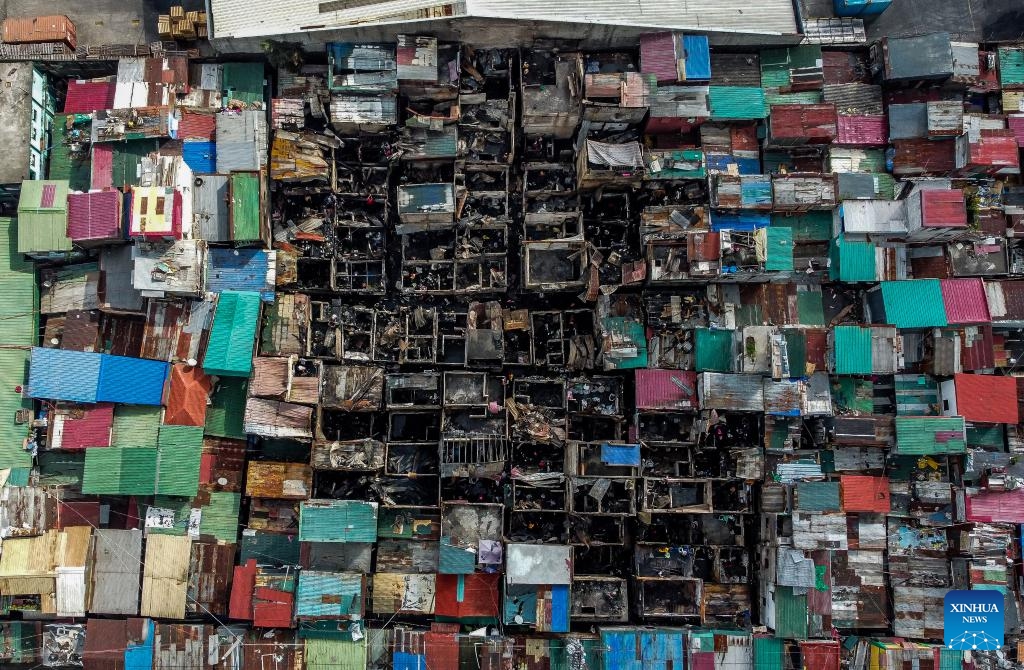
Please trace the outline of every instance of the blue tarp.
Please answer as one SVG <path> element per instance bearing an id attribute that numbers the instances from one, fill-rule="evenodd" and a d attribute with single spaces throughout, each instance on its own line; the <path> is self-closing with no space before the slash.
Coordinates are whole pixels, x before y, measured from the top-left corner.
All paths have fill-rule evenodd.
<path id="1" fill-rule="evenodd" d="M 605 443 L 601 445 L 601 462 L 608 465 L 618 465 L 640 467 L 640 446 L 628 444 L 611 444 Z"/>
<path id="2" fill-rule="evenodd" d="M 216 173 L 216 144 L 213 142 L 195 141 L 186 141 L 183 145 L 183 160 L 195 174 L 211 174 Z"/>

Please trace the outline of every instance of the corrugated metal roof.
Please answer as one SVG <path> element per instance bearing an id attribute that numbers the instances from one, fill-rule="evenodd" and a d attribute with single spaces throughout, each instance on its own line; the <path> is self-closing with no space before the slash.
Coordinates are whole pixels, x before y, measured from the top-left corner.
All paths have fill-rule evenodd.
<path id="1" fill-rule="evenodd" d="M 118 356 L 102 355 L 96 397 L 98 401 L 143 405 L 161 405 L 163 401 L 165 383 L 169 372 L 169 364 L 159 361 Z"/>
<path id="2" fill-rule="evenodd" d="M 151 447 L 109 447 L 86 450 L 85 466 L 81 488 L 82 493 L 122 495 L 152 495 L 155 490 L 155 481 L 157 474 L 158 450 Z"/>
<path id="3" fill-rule="evenodd" d="M 795 486 L 796 497 L 795 501 L 797 510 L 808 511 L 828 512 L 841 510 L 840 499 L 840 487 L 839 482 L 798 482 Z"/>
<path id="4" fill-rule="evenodd" d="M 925 455 L 966 453 L 964 419 L 960 417 L 914 416 L 897 416 L 895 420 L 896 434 L 896 447 L 894 453 L 914 455 Z"/>
<path id="5" fill-rule="evenodd" d="M 73 241 L 102 240 L 118 240 L 121 232 L 121 216 L 122 194 L 116 190 L 86 193 L 69 193 L 68 206 L 68 235 Z"/>
<path id="6" fill-rule="evenodd" d="M 63 111 L 65 114 L 78 113 L 89 113 L 94 111 L 112 109 L 114 100 L 115 82 L 111 79 L 102 80 L 69 80 Z"/>
<path id="7" fill-rule="evenodd" d="M 162 425 L 158 432 L 159 468 L 155 489 L 157 494 L 189 497 L 197 495 L 203 444 L 203 428 L 191 426 Z"/>
<path id="8" fill-rule="evenodd" d="M 191 540 L 188 536 L 182 537 L 155 535 L 147 539 L 141 606 L 140 613 L 144 616 L 178 619 L 183 619 L 185 615 L 188 578 L 191 556 Z M 166 655 L 161 658 L 174 658 L 168 651 L 162 651 Z M 165 638 L 161 648 L 166 650 L 165 646 L 169 640 Z"/>
<path id="9" fill-rule="evenodd" d="M 134 616 L 138 613 L 140 593 L 138 587 L 142 557 L 142 530 L 133 530 L 97 529 L 95 533 L 95 550 L 92 568 L 92 600 L 89 609 L 90 613 L 124 615 Z"/>
<path id="10" fill-rule="evenodd" d="M 112 439 L 112 446 L 156 446 L 161 418 L 161 409 L 157 407 L 138 407 L 127 405 L 117 405 L 114 412 Z"/>
<path id="11" fill-rule="evenodd" d="M 829 268 L 830 278 L 844 282 L 872 282 L 877 280 L 876 259 L 876 246 L 873 242 L 848 241 L 841 234 L 833 242 L 830 248 L 831 263 Z"/>
<path id="12" fill-rule="evenodd" d="M 898 328 L 905 329 L 943 327 L 948 325 L 940 281 L 933 279 L 922 279 L 920 280 L 886 281 L 881 282 L 881 290 L 885 312 L 885 322 Z"/>
<path id="13" fill-rule="evenodd" d="M 1002 46 L 997 49 L 999 80 L 1001 87 L 1006 89 L 1017 88 L 1024 88 L 1024 48 L 1017 46 Z"/>
<path id="14" fill-rule="evenodd" d="M 764 393 L 761 376 L 750 374 L 732 374 L 708 372 L 703 372 L 698 375 L 698 384 L 699 396 L 702 409 L 713 409 L 760 412 L 764 411 Z"/>
<path id="15" fill-rule="evenodd" d="M 222 68 L 222 84 L 226 104 L 230 101 L 238 101 L 249 107 L 253 107 L 265 104 L 264 91 L 264 64 L 260 62 L 244 62 L 242 63 L 223 63 Z"/>
<path id="16" fill-rule="evenodd" d="M 768 117 L 769 113 L 768 107 L 765 97 L 764 89 L 757 87 L 721 86 L 709 86 L 709 101 L 712 120 L 732 120 L 763 119 Z"/>
<path id="17" fill-rule="evenodd" d="M 966 497 L 966 520 L 974 522 L 995 523 L 1012 523 L 1017 524 L 1024 523 L 1024 490 L 1018 489 L 1004 492 L 988 492 L 977 495 Z"/>
<path id="18" fill-rule="evenodd" d="M 303 502 L 300 506 L 299 539 L 303 541 L 328 542 L 375 542 L 377 535 L 377 521 L 378 507 L 377 503 L 340 500 L 310 500 Z"/>
<path id="19" fill-rule="evenodd" d="M 204 369 L 210 374 L 247 377 L 251 374 L 253 349 L 260 311 L 260 294 L 253 292 L 224 291 L 220 295 L 203 364 Z"/>
<path id="20" fill-rule="evenodd" d="M 279 499 L 293 499 L 304 500 L 310 496 L 313 474 L 312 468 L 307 464 L 267 461 L 254 461 L 249 463 L 246 484 L 246 495 L 253 497 Z"/>
<path id="21" fill-rule="evenodd" d="M 840 479 L 842 491 L 842 504 L 844 512 L 879 512 L 886 513 L 890 511 L 890 502 L 889 481 L 888 477 L 880 477 L 856 475 L 842 475 Z"/>
<path id="22" fill-rule="evenodd" d="M 228 187 L 229 175 L 204 175 L 197 178 L 193 190 L 193 216 L 198 226 L 197 236 L 210 242 L 218 242 L 229 241 L 231 237 L 229 222 L 229 202 Z"/>
<path id="23" fill-rule="evenodd" d="M 276 252 L 257 249 L 240 249 L 210 248 L 207 255 L 208 264 L 207 271 L 207 290 L 217 294 L 227 290 L 238 291 L 259 292 L 264 301 L 273 302 L 276 279 Z"/>
<path id="24" fill-rule="evenodd" d="M 833 330 L 833 350 L 835 358 L 834 370 L 835 374 L 861 375 L 868 375 L 873 373 L 872 354 L 872 332 L 869 327 L 855 326 L 836 326 Z"/>
<path id="25" fill-rule="evenodd" d="M 696 391 L 696 373 L 678 370 L 650 370 L 642 369 L 636 371 L 636 405 L 638 409 L 673 409 L 696 408 L 697 404 Z"/>
<path id="26" fill-rule="evenodd" d="M 109 403 L 92 406 L 76 407 L 68 411 L 55 411 L 51 419 L 51 448 L 70 449 L 80 449 L 90 447 L 101 447 L 110 446 L 114 406 Z"/>
<path id="27" fill-rule="evenodd" d="M 361 670 L 367 666 L 367 655 L 366 636 L 357 642 L 343 639 L 308 637 L 305 638 L 304 657 L 305 666 L 311 670 L 316 669 Z"/>
<path id="28" fill-rule="evenodd" d="M 239 529 L 239 515 L 241 494 L 233 492 L 222 492 L 215 491 L 201 493 L 199 497 L 201 499 L 208 496 L 209 500 L 201 505 L 200 536 L 210 536 L 219 541 L 233 544 L 237 541 Z"/>
<path id="29" fill-rule="evenodd" d="M 231 175 L 229 188 L 230 196 L 230 217 L 231 239 L 235 241 L 255 241 L 260 239 L 262 230 L 261 216 L 260 178 L 258 173 L 237 172 Z"/>
<path id="30" fill-rule="evenodd" d="M 18 251 L 22 253 L 66 251 L 72 248 L 71 240 L 67 236 L 67 201 L 69 190 L 69 182 L 65 180 L 51 180 L 47 181 L 23 181 L 18 206 L 18 217 L 21 225 L 18 226 Z"/>
<path id="31" fill-rule="evenodd" d="M 837 136 L 834 144 L 850 146 L 885 146 L 888 142 L 888 130 L 886 117 L 882 115 L 839 115 L 837 122 Z"/>
<path id="32" fill-rule="evenodd" d="M 731 372 L 733 368 L 734 331 L 721 329 L 710 329 L 700 328 L 695 330 L 694 336 L 695 360 L 695 369 L 699 372 L 707 371 L 714 372 Z"/>
<path id="33" fill-rule="evenodd" d="M 246 435 L 243 422 L 246 404 L 247 384 L 246 379 L 234 378 L 223 378 L 219 380 L 208 407 L 206 415 L 205 434 L 213 436 L 240 439 L 244 439 Z"/>
<path id="34" fill-rule="evenodd" d="M 295 617 L 300 618 L 323 618 L 338 619 L 362 616 L 364 609 L 364 575 L 357 573 L 326 572 L 309 570 L 302 570 L 299 575 L 296 595 Z"/>
<path id="35" fill-rule="evenodd" d="M 176 139 L 184 140 L 187 144 L 189 140 L 200 142 L 213 142 L 216 137 L 217 117 L 215 113 L 200 110 L 182 109 L 180 113 L 180 118 L 178 123 Z"/>
<path id="36" fill-rule="evenodd" d="M 34 398 L 42 398 L 90 403 L 96 402 L 102 356 L 96 353 L 32 347 L 27 396 Z M 77 374 L 67 375 L 68 370 L 75 370 Z"/>
<path id="37" fill-rule="evenodd" d="M 216 143 L 211 141 L 185 141 L 182 147 L 182 157 L 186 165 L 191 169 L 194 174 L 208 174 L 216 172 L 216 164 L 217 158 Z"/>
<path id="38" fill-rule="evenodd" d="M 1001 423 L 1016 424 L 1018 420 L 1018 409 L 1016 383 L 1015 378 L 1002 376 L 973 374 L 955 374 L 956 407 L 958 414 L 968 421 L 987 423 Z"/>
<path id="39" fill-rule="evenodd" d="M 984 283 L 982 279 L 943 279 L 940 284 L 948 322 L 954 324 L 991 323 L 991 318 L 989 314 Z"/>

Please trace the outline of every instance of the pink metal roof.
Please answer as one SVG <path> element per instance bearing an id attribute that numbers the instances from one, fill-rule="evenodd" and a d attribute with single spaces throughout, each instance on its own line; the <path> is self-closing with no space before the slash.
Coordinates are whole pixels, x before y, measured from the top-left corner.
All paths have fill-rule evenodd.
<path id="1" fill-rule="evenodd" d="M 88 113 L 99 110 L 104 110 L 113 108 L 116 83 L 112 81 L 98 80 L 73 80 L 68 83 L 67 93 L 63 110 L 65 114 L 76 113 Z"/>
<path id="2" fill-rule="evenodd" d="M 636 408 L 641 409 L 670 409 L 695 408 L 697 404 L 696 387 L 696 373 L 691 371 L 648 369 L 641 369 L 636 371 Z"/>
<path id="3" fill-rule="evenodd" d="M 68 236 L 75 241 L 116 239 L 120 237 L 121 209 L 121 195 L 119 191 L 110 190 L 86 193 L 69 193 L 68 204 Z"/>
<path id="4" fill-rule="evenodd" d="M 966 517 L 968 521 L 985 522 L 1024 523 L 1024 488 L 1005 492 L 989 492 L 966 498 Z"/>
<path id="5" fill-rule="evenodd" d="M 183 110 L 177 132 L 177 140 L 195 140 L 214 141 L 216 134 L 216 116 L 212 113 L 206 113 Z"/>
<path id="6" fill-rule="evenodd" d="M 966 278 L 962 279 L 941 279 L 941 290 L 947 316 L 947 321 L 952 324 L 990 323 L 991 319 L 988 308 L 986 292 L 983 280 L 979 278 Z"/>
<path id="7" fill-rule="evenodd" d="M 1008 128 L 1013 134 L 1019 147 L 1024 147 L 1024 115 L 1011 115 L 1007 117 Z"/>
<path id="8" fill-rule="evenodd" d="M 678 78 L 674 33 L 668 32 L 641 34 L 640 39 L 640 71 L 645 74 L 654 74 L 659 83 L 676 82 Z"/>
<path id="9" fill-rule="evenodd" d="M 835 144 L 853 146 L 881 146 L 888 144 L 888 124 L 887 117 L 883 115 L 839 115 L 837 125 L 838 130 Z"/>
<path id="10" fill-rule="evenodd" d="M 97 143 L 92 146 L 91 185 L 92 189 L 108 189 L 113 187 L 113 145 L 108 143 Z"/>

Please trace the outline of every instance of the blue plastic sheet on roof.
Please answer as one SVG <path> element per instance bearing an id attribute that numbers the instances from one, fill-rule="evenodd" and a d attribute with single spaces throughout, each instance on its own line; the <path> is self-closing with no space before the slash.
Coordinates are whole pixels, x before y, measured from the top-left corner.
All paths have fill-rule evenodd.
<path id="1" fill-rule="evenodd" d="M 761 174 L 761 164 L 759 158 L 755 157 L 744 157 L 726 153 L 707 153 L 705 159 L 708 172 L 717 172 L 728 173 L 730 165 L 735 165 L 739 174 Z"/>
<path id="2" fill-rule="evenodd" d="M 713 231 L 731 230 L 751 232 L 757 229 L 770 226 L 771 218 L 770 213 L 754 212 L 735 212 L 715 211 L 712 216 L 711 227 Z"/>
<path id="3" fill-rule="evenodd" d="M 640 449 L 639 445 L 615 445 L 606 443 L 601 445 L 601 462 L 610 465 L 618 465 L 640 467 Z"/>
<path id="4" fill-rule="evenodd" d="M 216 173 L 216 143 L 205 141 L 186 141 L 183 145 L 183 160 L 195 174 L 209 174 Z"/>

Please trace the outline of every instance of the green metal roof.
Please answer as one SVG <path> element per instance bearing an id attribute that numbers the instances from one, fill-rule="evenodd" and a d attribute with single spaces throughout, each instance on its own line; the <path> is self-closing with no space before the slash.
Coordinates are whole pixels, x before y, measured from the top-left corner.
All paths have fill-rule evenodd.
<path id="1" fill-rule="evenodd" d="M 960 454 L 965 453 L 964 421 L 962 417 L 924 417 L 898 416 L 895 419 L 896 435 L 896 444 L 895 453 L 911 455 Z"/>
<path id="2" fill-rule="evenodd" d="M 136 447 L 108 447 L 87 449 L 82 487 L 82 492 L 92 494 L 135 495 L 152 495 L 155 491 L 158 451 L 152 448 Z"/>
<path id="3" fill-rule="evenodd" d="M 124 405 L 117 404 L 114 411 L 112 438 L 111 445 L 117 447 L 127 447 L 132 446 L 153 447 L 157 446 L 162 411 L 161 407 Z"/>
<path id="4" fill-rule="evenodd" d="M 112 175 L 112 183 L 115 187 L 134 186 L 139 185 L 140 172 L 139 167 L 143 159 L 149 154 L 158 150 L 159 142 L 154 139 L 138 139 L 111 143 Z"/>
<path id="5" fill-rule="evenodd" d="M 21 394 L 12 391 L 15 387 L 24 386 L 28 378 L 27 372 L 29 356 L 28 350 L 8 349 L 0 349 L 0 384 L 6 392 L 0 395 L 0 411 L 3 417 L 0 421 L 0 468 L 30 467 L 32 463 L 32 454 L 23 448 L 30 433 L 30 422 L 19 424 L 15 422 L 16 411 L 20 409 L 28 409 L 32 407 L 32 401 Z"/>
<path id="6" fill-rule="evenodd" d="M 259 319 L 261 300 L 259 292 L 250 292 L 223 291 L 219 297 L 203 365 L 205 372 L 212 375 L 243 377 L 249 377 L 251 373 L 253 350 Z"/>
<path id="7" fill-rule="evenodd" d="M 245 379 L 225 377 L 219 380 L 217 389 L 211 396 L 211 401 L 207 409 L 204 433 L 210 436 L 240 439 L 245 439 L 246 435 L 244 428 L 244 412 L 247 394 L 247 383 Z"/>
<path id="8" fill-rule="evenodd" d="M 783 665 L 784 643 L 782 639 L 773 637 L 755 636 L 753 639 L 753 648 L 754 670 L 783 670 Z"/>
<path id="9" fill-rule="evenodd" d="M 38 336 L 38 295 L 34 264 L 27 262 L 17 250 L 18 222 L 15 218 L 2 217 L 0 221 L 0 345 L 15 346 L 30 346 L 36 344 Z M 0 468 L 30 467 L 32 463 L 31 454 L 22 448 L 30 432 L 29 424 L 15 424 L 16 410 L 32 408 L 32 401 L 15 393 L 4 393 L 0 399 L 0 412 L 4 418 L 0 422 Z M 27 382 L 28 350 L 0 349 L 0 384 L 10 390 Z"/>
<path id="10" fill-rule="evenodd" d="M 794 328 L 788 328 L 781 331 L 787 346 L 787 353 L 790 369 L 790 377 L 803 377 L 806 373 L 806 362 L 807 358 L 806 353 L 806 335 L 802 329 Z"/>
<path id="11" fill-rule="evenodd" d="M 230 492 L 213 491 L 208 493 L 209 503 L 202 506 L 202 514 L 200 522 L 200 535 L 210 535 L 223 542 L 234 543 L 238 541 L 239 513 L 241 494 Z"/>
<path id="12" fill-rule="evenodd" d="M 767 118 L 769 112 L 765 97 L 764 89 L 757 87 L 743 87 L 709 86 L 709 103 L 712 120 L 731 120 L 762 119 Z"/>
<path id="13" fill-rule="evenodd" d="M 309 500 L 300 505 L 299 539 L 303 541 L 328 542 L 376 542 L 377 504 L 351 500 Z"/>
<path id="14" fill-rule="evenodd" d="M 848 241 L 841 235 L 834 239 L 830 248 L 830 257 L 831 261 L 829 271 L 830 279 L 845 282 L 874 282 L 876 278 L 876 249 L 875 244 L 870 242 Z"/>
<path id="15" fill-rule="evenodd" d="M 235 241 L 259 241 L 261 229 L 260 212 L 260 181 L 258 173 L 238 172 L 232 174 L 230 181 L 231 205 L 230 210 L 231 238 Z"/>
<path id="16" fill-rule="evenodd" d="M 262 62 L 244 62 L 242 63 L 223 63 L 222 85 L 226 103 L 228 99 L 241 101 L 250 107 L 254 103 L 264 103 L 264 66 Z"/>
<path id="17" fill-rule="evenodd" d="M 192 505 L 191 499 L 187 497 L 158 495 L 153 497 L 152 507 L 171 510 L 174 512 L 174 525 L 170 528 L 147 528 L 147 534 L 153 534 L 177 536 L 184 536 L 188 534 L 188 528 Z"/>
<path id="18" fill-rule="evenodd" d="M 790 215 L 774 213 L 771 218 L 771 226 L 791 228 L 794 241 L 799 242 L 808 242 L 815 241 L 822 242 L 830 240 L 832 236 L 833 220 L 832 210 L 811 210 L 811 211 Z"/>
<path id="19" fill-rule="evenodd" d="M 823 93 L 815 90 L 809 91 L 789 92 L 785 93 L 769 88 L 765 84 L 765 101 L 768 106 L 777 105 L 812 104 L 819 104 L 823 102 Z"/>
<path id="20" fill-rule="evenodd" d="M 796 509 L 803 511 L 827 512 L 841 510 L 839 482 L 799 482 L 796 486 Z"/>
<path id="21" fill-rule="evenodd" d="M 305 666 L 311 670 L 317 669 L 346 670 L 365 670 L 367 663 L 366 637 L 358 641 L 324 638 L 305 638 Z"/>
<path id="22" fill-rule="evenodd" d="M 49 169 L 47 173 L 50 179 L 68 180 L 70 188 L 76 191 L 87 191 L 91 185 L 91 160 L 87 157 L 72 160 L 68 146 L 65 142 L 67 134 L 67 118 L 76 116 L 76 114 L 55 116 L 51 125 L 51 146 L 49 158 Z"/>
<path id="23" fill-rule="evenodd" d="M 156 492 L 163 495 L 186 496 L 190 497 L 196 495 L 198 488 L 202 448 L 203 429 L 199 427 L 171 425 L 164 425 L 160 427 L 158 438 L 159 454 L 159 476 L 156 482 Z"/>
<path id="24" fill-rule="evenodd" d="M 720 372 L 731 372 L 733 359 L 733 342 L 734 330 L 699 328 L 695 330 L 695 345 L 696 371 L 701 372 L 705 371 Z"/>
<path id="25" fill-rule="evenodd" d="M 814 290 L 800 291 L 798 290 L 796 294 L 799 323 L 805 326 L 825 326 L 825 321 L 823 299 L 821 291 Z"/>
<path id="26" fill-rule="evenodd" d="M 936 279 L 917 279 L 919 280 L 881 281 L 881 289 L 885 312 L 885 322 L 902 329 L 941 327 L 948 325 L 940 280 Z"/>
<path id="27" fill-rule="evenodd" d="M 1000 84 L 1003 86 L 1024 84 L 1024 49 L 1017 47 L 1008 47 L 998 47 L 999 75 Z"/>
<path id="28" fill-rule="evenodd" d="M 806 594 L 796 596 L 793 592 L 793 587 L 785 586 L 777 586 L 775 590 L 775 606 L 776 622 L 775 633 L 776 637 L 802 640 L 808 638 L 808 610 Z"/>
<path id="29" fill-rule="evenodd" d="M 873 365 L 871 328 L 851 325 L 849 326 L 836 326 L 833 330 L 833 349 L 835 358 L 834 373 L 842 375 L 865 375 L 872 374 Z"/>
<path id="30" fill-rule="evenodd" d="M 18 207 L 18 251 L 22 253 L 38 252 L 67 251 L 72 249 L 72 242 L 67 236 L 67 201 L 69 186 L 68 180 L 51 180 L 43 181 L 33 180 L 22 182 L 21 191 Z"/>
<path id="31" fill-rule="evenodd" d="M 938 387 L 934 379 L 926 375 L 921 374 L 895 375 L 895 384 L 896 410 L 897 415 L 918 417 L 937 414 L 938 398 Z"/>
<path id="32" fill-rule="evenodd" d="M 81 484 L 84 470 L 85 450 L 72 452 L 60 451 L 44 451 L 39 453 L 37 457 L 40 477 L 40 483 L 49 486 L 68 486 L 78 488 Z"/>
<path id="33" fill-rule="evenodd" d="M 794 237 L 792 229 L 781 227 L 769 227 L 765 229 L 766 239 L 766 254 L 765 271 L 794 271 Z"/>

